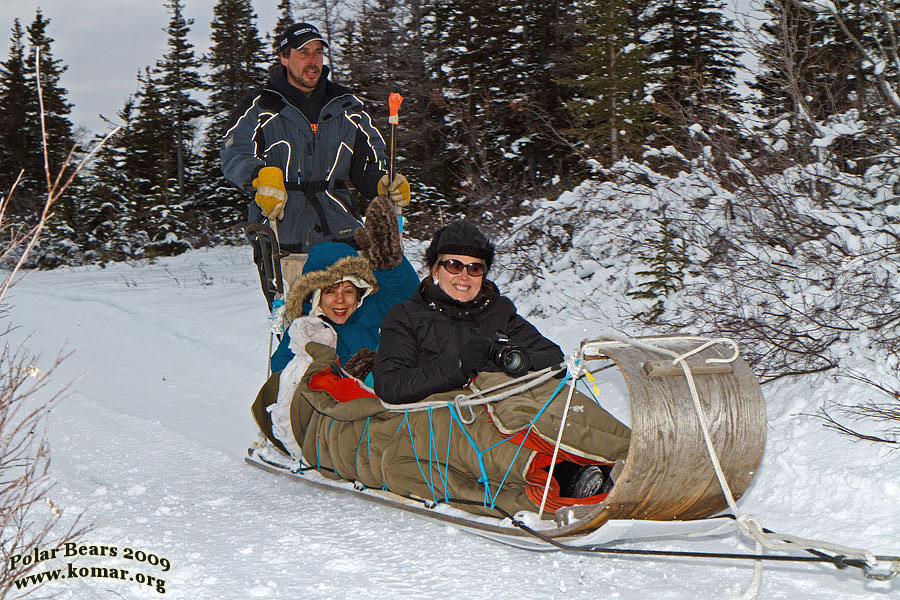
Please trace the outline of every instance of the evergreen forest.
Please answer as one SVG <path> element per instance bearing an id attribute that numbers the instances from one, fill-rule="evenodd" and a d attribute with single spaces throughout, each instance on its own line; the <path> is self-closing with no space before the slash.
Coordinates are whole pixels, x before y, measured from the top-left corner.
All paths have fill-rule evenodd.
<path id="1" fill-rule="evenodd" d="M 279 1 L 275 31 L 261 31 L 251 0 L 218 0 L 209 18 L 212 31 L 207 48 L 195 48 L 187 38 L 194 23 L 184 17 L 185 0 L 164 0 L 169 17 L 163 56 L 151 57 L 134 82 L 134 92 L 109 122 L 120 127 L 60 199 L 32 261 L 42 267 L 149 258 L 222 243 L 240 243 L 248 198 L 222 178 L 217 154 L 228 115 L 241 97 L 265 82 L 268 68 L 278 61 L 272 43 L 290 22 L 315 22 L 328 40 L 332 78 L 353 88 L 367 103 L 387 138 L 387 97 L 394 90 L 403 94 L 402 123 L 396 132 L 397 169 L 411 181 L 414 197 L 408 220 L 413 236 L 426 236 L 445 218 L 464 215 L 492 228 L 587 180 L 614 180 L 623 159 L 664 175 L 706 169 L 716 182 L 733 188 L 786 169 L 820 165 L 831 172 L 810 184 L 814 203 L 829 199 L 829 177 L 862 176 L 876 164 L 890 169 L 896 158 L 898 3 L 873 0 L 828 3 L 766 0 L 760 6 L 767 20 L 751 29 L 726 17 L 724 0 L 362 0 Z M 62 83 L 66 58 L 54 55 L 52 16 L 38 11 L 13 22 L 6 59 L 0 65 L 0 191 L 5 197 L 15 184 L 7 222 L 27 228 L 47 196 L 37 88 L 36 50 L 40 48 L 40 72 L 51 173 L 77 161 L 106 131 L 76 138 L 69 116 L 72 108 Z M 657 210 L 650 222 L 667 223 L 667 216 Z M 673 285 L 663 276 L 662 291 Z"/>

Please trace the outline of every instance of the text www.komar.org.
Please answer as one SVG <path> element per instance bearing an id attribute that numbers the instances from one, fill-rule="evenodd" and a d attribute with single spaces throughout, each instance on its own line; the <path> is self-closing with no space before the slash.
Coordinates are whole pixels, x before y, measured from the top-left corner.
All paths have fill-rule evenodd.
<path id="1" fill-rule="evenodd" d="M 159 567 L 164 573 L 172 567 L 169 560 L 147 552 L 126 547 L 120 548 L 115 546 L 78 544 L 69 542 L 58 548 L 43 550 L 36 548 L 25 554 L 14 554 L 7 560 L 10 571 L 20 568 L 33 566 L 38 563 L 62 558 L 103 556 L 113 558 L 117 557 Z M 64 567 L 30 573 L 15 580 L 16 590 L 24 590 L 54 581 L 88 578 L 129 581 L 146 586 L 161 594 L 166 594 L 166 581 L 161 578 L 125 568 L 93 565 L 89 566 L 77 566 L 72 562 L 67 562 Z"/>

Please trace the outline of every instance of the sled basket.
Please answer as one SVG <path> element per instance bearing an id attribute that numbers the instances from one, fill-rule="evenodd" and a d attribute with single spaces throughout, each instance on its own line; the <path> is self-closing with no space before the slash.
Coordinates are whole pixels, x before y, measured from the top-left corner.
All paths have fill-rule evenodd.
<path id="1" fill-rule="evenodd" d="M 632 340 L 603 339 L 583 342 L 580 351 L 583 360 L 610 358 L 621 371 L 629 391 L 632 414 L 632 434 L 625 466 L 604 502 L 596 505 L 560 509 L 556 516 L 561 527 L 553 535 L 563 535 L 596 529 L 609 520 L 633 519 L 663 521 L 705 518 L 728 507 L 709 454 L 686 375 L 680 364 L 673 364 L 672 354 L 680 356 L 701 347 L 698 338 L 639 338 Z M 686 361 L 705 416 L 713 446 L 734 497 L 739 498 L 750 484 L 761 461 L 765 442 L 766 416 L 764 400 L 757 380 L 744 360 L 725 343 L 714 343 L 694 352 Z"/>

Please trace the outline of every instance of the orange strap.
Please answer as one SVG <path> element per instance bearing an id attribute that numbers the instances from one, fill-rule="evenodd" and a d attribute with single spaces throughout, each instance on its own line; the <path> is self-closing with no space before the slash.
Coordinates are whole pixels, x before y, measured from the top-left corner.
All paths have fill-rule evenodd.
<path id="1" fill-rule="evenodd" d="M 506 437 L 512 443 L 522 444 L 524 438 L 524 446 L 535 453 L 528 466 L 525 478 L 527 485 L 525 491 L 529 499 L 539 506 L 542 498 L 552 456 L 553 444 L 533 433 L 526 438 L 525 431 L 520 431 Z M 565 506 L 572 506 L 578 504 L 596 504 L 603 501 L 607 497 L 606 493 L 584 498 L 572 498 L 561 496 L 559 484 L 553 476 L 550 482 L 545 508 L 550 511 L 554 511 Z M 592 460 L 572 454 L 560 449 L 557 458 L 557 463 L 564 461 L 573 462 L 582 465 L 593 464 L 610 466 L 614 463 L 605 463 Z"/>

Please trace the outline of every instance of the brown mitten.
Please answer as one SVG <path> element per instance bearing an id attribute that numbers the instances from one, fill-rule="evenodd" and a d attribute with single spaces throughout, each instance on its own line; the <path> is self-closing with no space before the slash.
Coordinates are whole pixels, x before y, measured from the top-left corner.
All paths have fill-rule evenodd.
<path id="1" fill-rule="evenodd" d="M 359 227 L 354 232 L 354 237 L 359 247 L 365 256 L 369 258 L 370 253 L 371 243 L 367 230 L 363 227 Z"/>
<path id="2" fill-rule="evenodd" d="M 379 195 L 372 200 L 367 208 L 364 228 L 359 228 L 354 232 L 354 236 L 361 249 L 365 252 L 373 270 L 385 270 L 395 268 L 401 261 L 403 254 L 397 217 L 393 202 L 386 195 Z"/>
<path id="3" fill-rule="evenodd" d="M 371 370 L 374 365 L 376 357 L 376 352 L 368 348 L 363 347 L 359 350 L 348 360 L 346 365 L 343 366 L 343 370 L 357 379 L 362 380 Z"/>

